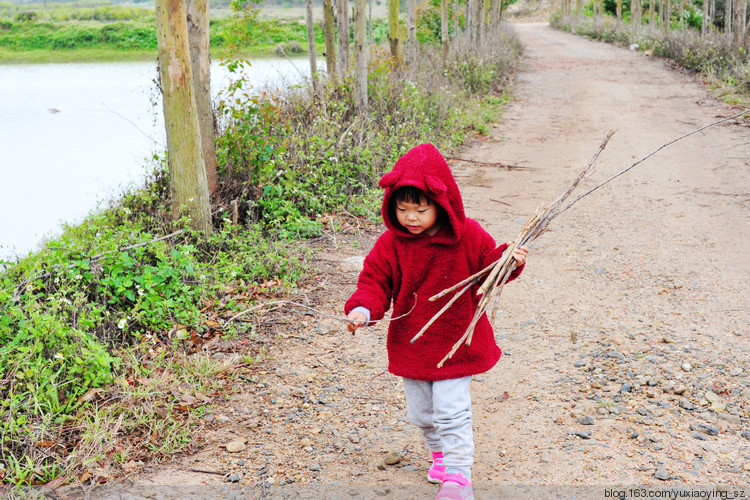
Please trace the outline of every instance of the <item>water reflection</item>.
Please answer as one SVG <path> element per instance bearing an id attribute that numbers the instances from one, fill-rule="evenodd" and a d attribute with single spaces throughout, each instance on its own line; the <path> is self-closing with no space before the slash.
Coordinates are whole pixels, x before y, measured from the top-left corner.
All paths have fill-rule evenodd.
<path id="1" fill-rule="evenodd" d="M 0 258 L 24 254 L 36 248 L 42 236 L 58 233 L 61 222 L 75 222 L 130 184 L 141 182 L 144 159 L 164 150 L 165 140 L 160 98 L 156 85 L 157 70 L 155 63 L 122 63 L 15 65 L 0 65 Z M 250 84 L 257 88 L 266 84 L 282 86 L 299 81 L 310 71 L 306 60 L 255 60 L 245 74 Z M 212 67 L 212 88 L 215 97 L 232 79 L 225 68 L 216 63 Z"/>

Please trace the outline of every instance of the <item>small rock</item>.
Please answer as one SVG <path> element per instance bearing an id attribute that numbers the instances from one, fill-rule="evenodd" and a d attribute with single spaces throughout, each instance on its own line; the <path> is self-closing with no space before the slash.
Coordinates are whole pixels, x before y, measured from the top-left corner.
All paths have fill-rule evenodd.
<path id="1" fill-rule="evenodd" d="M 693 411 L 697 409 L 697 406 L 695 405 L 687 399 L 686 398 L 682 398 L 679 403 L 679 406 L 684 409 L 689 411 Z"/>
<path id="2" fill-rule="evenodd" d="M 702 424 L 699 424 L 697 428 L 706 434 L 712 436 L 716 436 L 719 434 L 719 430 L 717 428 L 710 426 Z"/>
<path id="3" fill-rule="evenodd" d="M 377 466 L 378 470 L 379 470 L 383 471 L 387 469 L 385 465 L 383 464 L 378 464 Z"/>
<path id="4" fill-rule="evenodd" d="M 586 440 L 591 439 L 592 435 L 592 431 L 575 431 L 573 434 L 582 439 Z"/>
<path id="5" fill-rule="evenodd" d="M 354 271 L 360 271 L 363 269 L 364 261 L 364 257 L 358 256 L 354 256 L 343 260 L 342 262 L 342 266 L 345 270 Z"/>
<path id="6" fill-rule="evenodd" d="M 587 364 L 586 360 L 578 360 L 574 362 L 574 366 L 577 367 L 585 367 Z"/>
<path id="7" fill-rule="evenodd" d="M 312 464 L 308 466 L 308 470 L 312 471 L 313 472 L 319 472 L 321 469 L 321 465 L 316 463 L 317 464 Z"/>
<path id="8" fill-rule="evenodd" d="M 712 403 L 710 406 L 711 410 L 712 410 L 717 413 L 721 413 L 725 411 L 727 407 L 726 403 L 720 402 L 715 402 L 717 403 Z"/>
<path id="9" fill-rule="evenodd" d="M 741 437 L 745 438 L 746 439 L 750 440 L 750 431 L 746 431 L 742 433 L 741 432 Z"/>
<path id="10" fill-rule="evenodd" d="M 313 442 L 310 438 L 305 437 L 300 440 L 300 446 L 304 448 L 313 446 L 314 443 Z"/>
<path id="11" fill-rule="evenodd" d="M 401 461 L 401 457 L 399 453 L 395 452 L 390 452 L 384 459 L 384 463 L 387 465 L 393 465 L 397 464 Z"/>
<path id="12" fill-rule="evenodd" d="M 228 453 L 236 453 L 242 451 L 246 449 L 246 444 L 240 441 L 233 441 L 226 444 L 225 447 Z"/>
<path id="13" fill-rule="evenodd" d="M 715 393 L 711 391 L 708 391 L 704 394 L 704 398 L 710 403 L 716 403 L 720 402 L 720 397 Z"/>
<path id="14" fill-rule="evenodd" d="M 680 366 L 682 370 L 687 372 L 691 371 L 692 367 L 690 363 L 684 363 Z"/>
<path id="15" fill-rule="evenodd" d="M 226 480 L 228 482 L 234 483 L 238 483 L 240 480 L 240 475 L 237 473 L 233 473 L 229 475 Z"/>
<path id="16" fill-rule="evenodd" d="M 708 436 L 700 432 L 695 432 L 693 435 L 694 438 L 702 441 L 706 441 L 708 438 Z"/>
<path id="17" fill-rule="evenodd" d="M 405 472 L 415 472 L 419 470 L 419 467 L 412 465 L 407 465 L 409 466 L 405 466 L 401 469 Z"/>
<path id="18" fill-rule="evenodd" d="M 667 471 L 665 467 L 658 467 L 654 475 L 658 479 L 664 481 L 669 479 L 670 475 L 668 471 Z"/>
<path id="19" fill-rule="evenodd" d="M 677 395 L 681 395 L 685 394 L 689 390 L 687 386 L 682 385 L 676 387 L 673 392 Z"/>
<path id="20" fill-rule="evenodd" d="M 596 421 L 596 419 L 592 416 L 586 415 L 588 416 L 584 416 L 579 419 L 579 423 L 582 425 L 595 425 Z"/>
<path id="21" fill-rule="evenodd" d="M 239 466 L 243 466 L 245 465 L 245 461 L 242 459 L 237 462 L 238 467 Z"/>
<path id="22" fill-rule="evenodd" d="M 626 383 L 624 384 L 623 384 L 620 390 L 620 392 L 626 393 L 630 393 L 632 391 L 632 387 L 630 384 Z"/>

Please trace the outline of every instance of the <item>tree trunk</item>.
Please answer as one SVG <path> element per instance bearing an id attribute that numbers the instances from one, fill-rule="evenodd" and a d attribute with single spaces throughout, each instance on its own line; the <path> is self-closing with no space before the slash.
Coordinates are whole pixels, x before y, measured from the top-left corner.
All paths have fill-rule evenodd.
<path id="1" fill-rule="evenodd" d="M 474 22 L 473 18 L 474 14 L 474 2 L 478 0 L 466 0 L 466 5 L 465 22 L 464 31 L 469 40 L 472 45 L 474 42 Z"/>
<path id="2" fill-rule="evenodd" d="M 454 31 L 453 36 L 456 37 L 459 33 L 460 28 L 459 17 L 459 0 L 454 0 L 454 10 L 453 14 L 454 18 Z"/>
<path id="3" fill-rule="evenodd" d="M 218 186 L 217 163 L 215 145 L 215 118 L 213 112 L 210 79 L 210 63 L 209 4 L 208 0 L 186 0 L 186 8 L 188 35 L 190 51 L 191 67 L 193 75 L 193 89 L 196 102 L 201 138 L 201 145 L 204 159 L 207 182 L 209 193 L 215 192 Z"/>
<path id="4" fill-rule="evenodd" d="M 407 50 L 407 65 L 412 68 L 414 68 L 416 64 L 417 50 L 416 32 L 417 8 L 416 0 L 408 0 L 408 27 Z"/>
<path id="5" fill-rule="evenodd" d="M 734 0 L 733 3 L 734 17 L 732 25 L 734 37 L 734 43 L 736 47 L 740 47 L 742 45 L 744 37 L 746 25 L 746 10 L 747 0 Z"/>
<path id="6" fill-rule="evenodd" d="M 373 29 L 373 20 L 372 16 L 373 6 L 373 0 L 368 0 L 368 31 L 369 47 L 374 46 Z"/>
<path id="7" fill-rule="evenodd" d="M 481 40 L 481 35 L 483 20 L 482 21 L 483 4 L 483 0 L 475 0 L 474 4 L 475 10 L 473 15 L 474 23 L 474 31 L 473 40 L 478 44 Z"/>
<path id="8" fill-rule="evenodd" d="M 617 0 L 616 11 L 616 16 L 618 21 L 620 21 L 622 18 L 622 0 Z"/>
<path id="9" fill-rule="evenodd" d="M 631 0 L 631 25 L 636 27 L 640 27 L 641 21 L 641 0 Z"/>
<path id="10" fill-rule="evenodd" d="M 350 60 L 350 40 L 349 17 L 349 0 L 338 0 L 338 49 L 339 63 L 338 65 L 342 75 L 346 74 L 349 68 Z"/>
<path id="11" fill-rule="evenodd" d="M 317 65 L 315 45 L 313 9 L 312 0 L 306 0 L 306 20 L 307 36 L 309 59 L 312 83 L 313 85 L 313 96 L 319 96 L 319 86 L 317 70 Z"/>
<path id="12" fill-rule="evenodd" d="M 702 11 L 702 16 L 701 35 L 705 37 L 707 34 L 708 28 L 709 6 L 709 0 L 703 0 Z"/>
<path id="13" fill-rule="evenodd" d="M 324 24 L 325 53 L 326 59 L 326 71 L 331 80 L 336 80 L 337 76 L 336 59 L 336 48 L 334 22 L 334 13 L 332 0 L 323 0 Z"/>
<path id="14" fill-rule="evenodd" d="M 388 5 L 389 40 L 391 56 L 396 62 L 399 67 L 402 67 L 404 63 L 404 59 L 400 35 L 399 14 L 399 0 L 389 0 Z"/>
<path id="15" fill-rule="evenodd" d="M 449 0 L 441 0 L 441 41 L 443 48 L 444 54 L 446 54 L 448 49 L 449 32 L 448 23 L 448 6 Z"/>
<path id="16" fill-rule="evenodd" d="M 732 34 L 733 29 L 732 28 L 732 22 L 733 0 L 725 0 L 725 9 L 724 32 L 727 34 Z"/>
<path id="17" fill-rule="evenodd" d="M 185 5 L 181 0 L 156 0 L 156 17 L 160 82 L 163 98 L 163 105 L 168 151 L 172 200 L 172 215 L 176 219 L 187 215 L 192 226 L 206 234 L 210 234 L 212 227 L 209 196 L 204 160 L 202 150 L 200 129 L 193 86 L 193 77 L 191 68 Z"/>
<path id="18" fill-rule="evenodd" d="M 367 42 L 367 35 L 366 0 L 355 0 L 354 23 L 354 49 L 355 71 L 355 88 L 356 104 L 357 108 L 360 113 L 366 113 L 368 106 L 368 88 L 367 84 L 368 72 L 368 62 L 369 50 Z"/>
<path id="19" fill-rule="evenodd" d="M 655 20 L 655 6 L 656 0 L 649 0 L 649 26 L 653 27 Z"/>

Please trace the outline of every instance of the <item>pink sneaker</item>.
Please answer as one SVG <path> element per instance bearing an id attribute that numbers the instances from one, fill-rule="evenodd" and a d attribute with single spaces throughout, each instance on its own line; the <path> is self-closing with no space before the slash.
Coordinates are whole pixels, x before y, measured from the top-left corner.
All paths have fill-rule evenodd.
<path id="1" fill-rule="evenodd" d="M 436 500 L 473 500 L 473 494 L 472 483 L 460 473 L 457 474 L 451 473 L 445 475 L 441 488 L 436 496 Z"/>
<path id="2" fill-rule="evenodd" d="M 433 462 L 431 466 L 428 471 L 427 476 L 428 481 L 435 484 L 442 484 L 445 474 L 445 467 L 443 464 L 443 454 L 440 452 L 436 453 L 433 453 Z"/>

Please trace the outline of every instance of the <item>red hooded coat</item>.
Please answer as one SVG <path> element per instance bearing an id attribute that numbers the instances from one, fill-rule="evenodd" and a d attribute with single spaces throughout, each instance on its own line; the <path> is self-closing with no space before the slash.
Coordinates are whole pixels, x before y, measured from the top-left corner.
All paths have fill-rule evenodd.
<path id="1" fill-rule="evenodd" d="M 370 311 L 372 321 L 382 319 L 393 302 L 393 318 L 412 312 L 403 317 L 390 322 L 387 340 L 389 371 L 394 375 L 420 380 L 439 380 L 464 377 L 485 372 L 498 363 L 501 353 L 486 315 L 477 323 L 470 346 L 463 345 L 440 369 L 436 367 L 463 334 L 473 317 L 478 303 L 477 285 L 465 293 L 412 345 L 409 340 L 452 298 L 450 294 L 434 302 L 427 301 L 430 297 L 476 273 L 501 257 L 506 245 L 497 247 L 492 237 L 475 221 L 465 216 L 461 195 L 447 162 L 432 144 L 422 144 L 412 149 L 397 161 L 392 171 L 383 176 L 379 183 L 385 190 L 381 213 L 388 231 L 381 235 L 366 259 L 358 280 L 357 290 L 345 304 L 346 315 L 359 305 Z M 433 236 L 411 234 L 397 222 L 396 213 L 389 213 L 389 200 L 394 191 L 403 186 L 417 187 L 444 209 L 448 217 L 447 223 Z M 522 270 L 521 266 L 510 276 L 513 280 Z"/>

